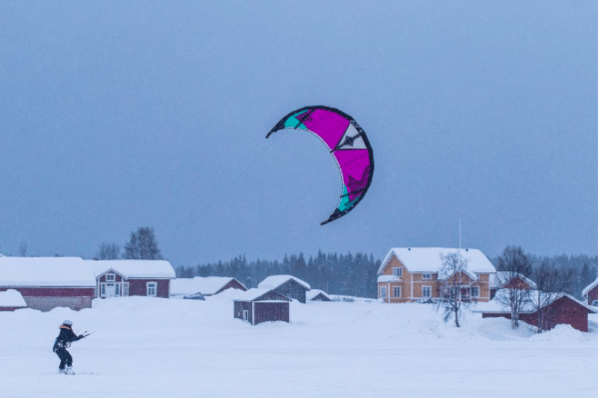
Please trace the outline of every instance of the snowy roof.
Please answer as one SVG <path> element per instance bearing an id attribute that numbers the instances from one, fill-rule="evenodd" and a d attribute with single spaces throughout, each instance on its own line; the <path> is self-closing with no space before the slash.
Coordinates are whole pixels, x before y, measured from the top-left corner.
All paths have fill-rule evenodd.
<path id="1" fill-rule="evenodd" d="M 490 288 L 500 288 L 504 284 L 508 283 L 512 273 L 514 277 L 518 277 L 529 285 L 533 289 L 537 289 L 537 284 L 530 279 L 519 273 L 513 273 L 509 271 L 499 271 L 494 274 L 490 276 Z"/>
<path id="2" fill-rule="evenodd" d="M 234 301 L 252 301 L 272 291 L 272 289 L 262 288 L 252 288 L 240 294 L 239 294 L 235 297 Z M 274 300 L 265 300 L 268 301 L 276 301 Z M 280 294 L 281 296 L 285 298 L 286 297 Z"/>
<path id="3" fill-rule="evenodd" d="M 5 287 L 24 287 L 28 286 L 45 287 L 95 287 L 96 283 L 94 276 L 89 268 L 80 257 L 8 257 L 4 256 L 0 258 L 0 286 Z"/>
<path id="4" fill-rule="evenodd" d="M 111 269 L 116 272 L 127 278 L 175 278 L 175 271 L 169 262 L 165 260 L 85 260 L 90 266 L 95 276 L 99 276 Z"/>
<path id="5" fill-rule="evenodd" d="M 495 268 L 484 254 L 480 250 L 476 249 L 439 248 L 437 247 L 427 248 L 392 248 L 383 260 L 377 274 L 382 274 L 385 267 L 394 255 L 410 272 L 439 272 L 443 264 L 443 256 L 450 254 L 459 252 L 461 257 L 467 261 L 467 269 L 472 272 L 479 273 L 492 273 L 496 272 Z"/>
<path id="6" fill-rule="evenodd" d="M 535 312 L 538 303 L 545 303 L 549 304 L 563 297 L 566 297 L 580 305 L 594 312 L 598 312 L 596 308 L 588 305 L 578 300 L 574 297 L 566 293 L 550 293 L 540 292 L 536 290 L 528 290 L 522 292 L 529 295 L 529 299 L 523 305 L 521 313 L 531 313 Z M 473 312 L 499 313 L 510 313 L 510 307 L 501 301 L 504 296 L 509 293 L 505 289 L 501 289 L 496 294 L 495 298 L 487 302 L 478 303 Z"/>
<path id="7" fill-rule="evenodd" d="M 598 285 L 598 277 L 594 282 L 587 286 L 582 292 L 582 296 L 584 296 L 585 297 L 589 292 L 591 290 Z"/>
<path id="8" fill-rule="evenodd" d="M 311 300 L 320 294 L 322 294 L 327 298 L 330 300 L 331 300 L 331 298 L 327 293 L 322 290 L 318 289 L 310 289 L 306 294 L 306 298 L 307 300 Z"/>
<path id="9" fill-rule="evenodd" d="M 233 277 L 219 277 L 213 276 L 211 277 L 178 278 L 172 280 L 170 286 L 171 294 L 175 295 L 180 294 L 186 295 L 200 292 L 205 295 L 213 295 L 233 280 L 234 280 L 246 287 Z"/>
<path id="10" fill-rule="evenodd" d="M 303 286 L 308 290 L 311 289 L 309 284 L 293 276 L 289 275 L 274 275 L 266 278 L 261 282 L 259 283 L 258 287 L 262 289 L 274 289 L 289 281 L 291 279 L 295 281 L 299 284 Z"/>
<path id="11" fill-rule="evenodd" d="M 0 292 L 0 307 L 27 307 L 26 303 L 19 291 L 12 289 L 8 289 L 8 290 Z"/>

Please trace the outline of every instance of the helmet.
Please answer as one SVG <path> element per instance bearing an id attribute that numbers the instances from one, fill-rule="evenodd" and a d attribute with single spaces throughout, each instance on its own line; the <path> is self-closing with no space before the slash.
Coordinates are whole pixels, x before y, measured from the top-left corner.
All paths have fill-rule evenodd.
<path id="1" fill-rule="evenodd" d="M 63 323 L 63 325 L 67 325 L 70 326 L 74 323 L 73 322 L 69 320 L 65 320 Z"/>

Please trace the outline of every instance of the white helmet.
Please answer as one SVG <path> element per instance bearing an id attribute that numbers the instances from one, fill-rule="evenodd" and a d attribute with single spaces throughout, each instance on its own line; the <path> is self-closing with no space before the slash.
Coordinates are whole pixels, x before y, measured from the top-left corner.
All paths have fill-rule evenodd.
<path id="1" fill-rule="evenodd" d="M 69 326 L 73 325 L 73 322 L 69 320 L 65 320 L 63 323 L 64 325 L 68 325 Z"/>

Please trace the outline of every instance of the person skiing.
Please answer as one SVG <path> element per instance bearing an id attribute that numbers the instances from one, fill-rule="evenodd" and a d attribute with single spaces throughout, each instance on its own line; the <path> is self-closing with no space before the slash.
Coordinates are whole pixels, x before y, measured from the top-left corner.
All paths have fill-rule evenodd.
<path id="1" fill-rule="evenodd" d="M 76 335 L 72 329 L 73 322 L 66 320 L 59 327 L 60 331 L 59 335 L 56 339 L 52 350 L 57 354 L 61 361 L 59 367 L 59 373 L 68 374 L 74 374 L 72 367 L 73 359 L 71 355 L 67 350 L 70 346 L 71 342 L 77 341 L 87 336 L 85 335 Z"/>

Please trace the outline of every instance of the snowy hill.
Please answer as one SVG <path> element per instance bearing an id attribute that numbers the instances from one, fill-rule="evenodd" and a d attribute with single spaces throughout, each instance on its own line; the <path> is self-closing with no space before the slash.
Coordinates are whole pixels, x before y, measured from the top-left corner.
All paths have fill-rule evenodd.
<path id="1" fill-rule="evenodd" d="M 275 396 L 298 397 L 439 397 L 442 390 L 444 397 L 563 397 L 568 396 L 597 397 L 597 325 L 592 333 L 582 333 L 564 326 L 538 336 L 526 327 L 513 332 L 507 319 L 482 319 L 474 313 L 464 318 L 464 327 L 457 329 L 443 322 L 432 306 L 420 304 L 388 305 L 376 301 L 291 303 L 291 323 L 269 323 L 253 326 L 232 317 L 232 296 L 228 297 L 209 297 L 204 301 L 134 297 L 94 300 L 93 308 L 75 312 L 61 307 L 45 313 L 29 309 L 0 313 L 0 360 L 7 365 L 2 370 L 0 396 L 21 397 L 63 396 L 76 397 L 256 397 Z M 88 338 L 73 344 L 70 350 L 74 357 L 75 377 L 57 374 L 58 359 L 50 350 L 63 319 L 73 320 L 75 332 L 97 331 Z"/>

